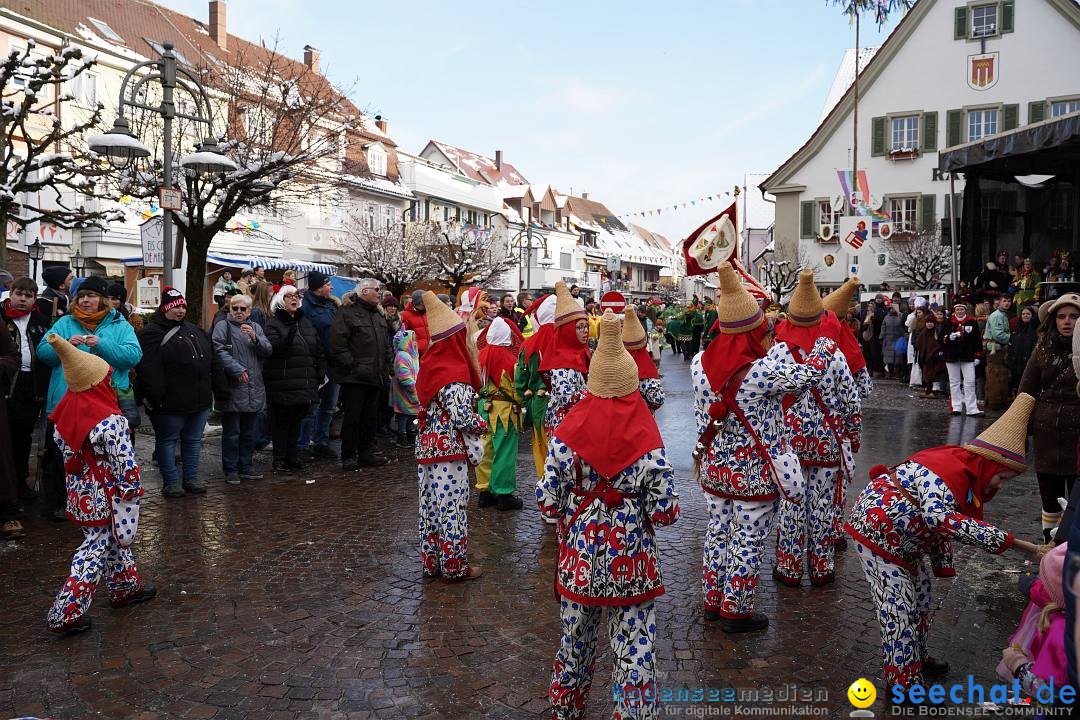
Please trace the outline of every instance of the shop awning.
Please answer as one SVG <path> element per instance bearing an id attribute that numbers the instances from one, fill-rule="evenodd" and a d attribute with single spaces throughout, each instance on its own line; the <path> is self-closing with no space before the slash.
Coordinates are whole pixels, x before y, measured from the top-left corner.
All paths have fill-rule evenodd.
<path id="1" fill-rule="evenodd" d="M 1073 113 L 1058 118 L 1026 126 L 978 141 L 942 151 L 939 158 L 939 169 L 944 172 L 973 172 L 984 178 L 1014 182 L 1015 176 L 1038 175 L 1063 175 L 1071 179 L 1080 163 L 1080 113 Z"/>
<path id="2" fill-rule="evenodd" d="M 256 256 L 232 257 L 217 255 L 207 255 L 207 261 L 222 265 L 244 268 L 262 268 L 268 270 L 294 270 L 304 272 L 318 271 L 328 275 L 333 275 L 337 273 L 337 267 L 332 264 L 311 262 L 286 258 L 272 258 Z"/>

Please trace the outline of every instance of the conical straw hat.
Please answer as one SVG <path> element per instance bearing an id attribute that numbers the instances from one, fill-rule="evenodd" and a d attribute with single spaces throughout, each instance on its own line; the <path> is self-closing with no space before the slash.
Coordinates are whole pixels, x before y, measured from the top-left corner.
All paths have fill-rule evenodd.
<path id="1" fill-rule="evenodd" d="M 553 325 L 559 327 L 570 322 L 574 322 L 586 316 L 583 305 L 571 295 L 567 285 L 562 280 L 555 283 L 556 306 Z"/>
<path id="2" fill-rule="evenodd" d="M 965 446 L 967 450 L 1002 464 L 1012 469 L 1022 472 L 1026 466 L 1026 441 L 1029 418 L 1035 404 L 1035 399 L 1027 393 L 1020 393 L 1003 415 L 977 437 Z"/>
<path id="3" fill-rule="evenodd" d="M 623 345 L 622 331 L 618 318 L 608 310 L 600 320 L 597 347 L 590 362 L 587 385 L 589 392 L 598 397 L 605 398 L 623 397 L 639 391 L 637 364 Z"/>
<path id="4" fill-rule="evenodd" d="M 825 310 L 831 311 L 840 318 L 844 318 L 847 313 L 860 284 L 860 279 L 854 276 L 847 280 L 844 284 L 825 297 L 821 302 Z"/>
<path id="5" fill-rule="evenodd" d="M 76 392 L 86 391 L 104 380 L 110 371 L 110 365 L 103 359 L 90 353 L 79 350 L 69 342 L 55 333 L 52 333 L 46 338 L 59 357 L 62 364 L 64 375 L 69 391 Z"/>
<path id="6" fill-rule="evenodd" d="M 423 302 L 425 309 L 425 316 L 430 335 L 430 342 L 435 343 L 465 328 L 465 322 L 435 294 L 430 291 L 424 291 Z"/>
<path id="7" fill-rule="evenodd" d="M 764 321 L 764 315 L 756 300 L 743 286 L 731 264 L 725 261 L 718 269 L 720 284 L 720 295 L 716 303 L 719 328 L 722 334 L 740 334 L 748 332 L 760 326 Z"/>
<path id="8" fill-rule="evenodd" d="M 647 343 L 647 336 L 635 309 L 632 305 L 627 305 L 624 312 L 624 317 L 622 331 L 622 337 L 624 346 L 629 350 L 635 350 L 645 347 Z"/>
<path id="9" fill-rule="evenodd" d="M 787 319 L 792 325 L 803 327 L 810 327 L 820 324 L 824 308 L 820 294 L 814 282 L 814 274 L 812 269 L 804 269 L 799 272 L 798 283 L 789 302 Z"/>

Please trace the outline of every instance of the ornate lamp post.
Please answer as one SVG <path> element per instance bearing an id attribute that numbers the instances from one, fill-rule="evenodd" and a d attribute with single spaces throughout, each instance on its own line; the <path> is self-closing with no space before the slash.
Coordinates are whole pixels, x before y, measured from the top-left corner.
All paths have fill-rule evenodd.
<path id="1" fill-rule="evenodd" d="M 44 258 L 44 247 L 40 241 L 40 239 L 35 239 L 35 242 L 27 247 L 28 256 L 33 262 L 33 270 L 32 277 L 36 280 L 38 276 L 39 263 Z"/>

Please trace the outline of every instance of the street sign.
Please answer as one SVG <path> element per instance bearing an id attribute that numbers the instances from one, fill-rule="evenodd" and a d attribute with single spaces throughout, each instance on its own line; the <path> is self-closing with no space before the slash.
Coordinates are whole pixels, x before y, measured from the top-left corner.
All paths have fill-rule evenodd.
<path id="1" fill-rule="evenodd" d="M 182 210 L 182 194 L 180 188 L 167 188 L 163 187 L 159 189 L 159 195 L 160 207 L 165 210 L 178 211 Z"/>
<path id="2" fill-rule="evenodd" d="M 164 259 L 163 218 L 159 216 L 152 218 L 141 225 L 140 230 L 142 248 L 143 268 L 162 268 Z"/>
<path id="3" fill-rule="evenodd" d="M 160 304 L 160 280 L 159 276 L 151 276 L 137 280 L 136 305 L 139 309 L 156 309 Z"/>
<path id="4" fill-rule="evenodd" d="M 622 314 L 626 306 L 626 298 L 622 293 L 615 291 L 610 291 L 603 294 L 600 301 L 601 311 L 611 310 L 614 314 Z"/>

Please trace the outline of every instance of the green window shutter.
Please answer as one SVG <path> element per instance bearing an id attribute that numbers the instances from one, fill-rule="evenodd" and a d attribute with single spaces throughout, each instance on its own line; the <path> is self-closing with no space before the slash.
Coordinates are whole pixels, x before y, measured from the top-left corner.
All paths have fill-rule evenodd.
<path id="1" fill-rule="evenodd" d="M 919 221 L 920 229 L 927 231 L 932 231 L 936 222 L 936 195 L 926 194 L 921 196 L 919 208 Z"/>
<path id="2" fill-rule="evenodd" d="M 1017 128 L 1019 124 L 1019 104 L 1007 104 L 1002 107 L 1002 127 L 1003 131 L 1013 130 Z"/>
<path id="3" fill-rule="evenodd" d="M 1030 102 L 1028 108 L 1028 120 L 1029 124 L 1034 123 L 1041 122 L 1046 119 L 1046 102 L 1041 101 Z"/>
<path id="4" fill-rule="evenodd" d="M 951 147 L 962 144 L 963 140 L 963 134 L 964 110 L 949 110 L 947 113 L 947 146 Z"/>
<path id="5" fill-rule="evenodd" d="M 801 201 L 800 206 L 801 219 L 800 228 L 800 238 L 814 238 L 818 232 L 814 225 L 815 213 L 815 201 Z"/>
<path id="6" fill-rule="evenodd" d="M 886 148 L 886 117 L 873 117 L 871 123 L 872 134 L 871 139 L 871 156 L 881 156 L 885 154 Z"/>
<path id="7" fill-rule="evenodd" d="M 956 7 L 955 12 L 954 39 L 967 39 L 968 35 L 968 21 L 967 6 L 963 7 Z"/>
<path id="8" fill-rule="evenodd" d="M 938 112 L 928 112 L 923 114 L 920 131 L 921 149 L 924 152 L 933 152 L 937 150 L 937 128 Z"/>
<path id="9" fill-rule="evenodd" d="M 1001 5 L 1001 18 L 1000 29 L 1001 33 L 1010 33 L 1014 31 L 1014 0 L 1004 0 Z"/>

